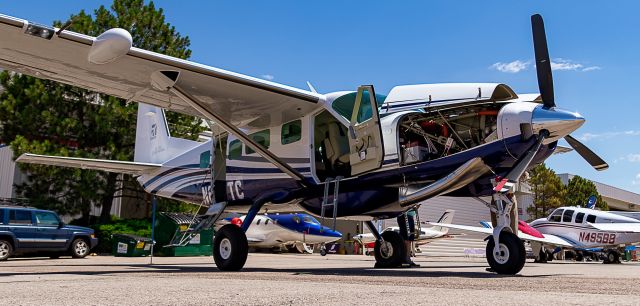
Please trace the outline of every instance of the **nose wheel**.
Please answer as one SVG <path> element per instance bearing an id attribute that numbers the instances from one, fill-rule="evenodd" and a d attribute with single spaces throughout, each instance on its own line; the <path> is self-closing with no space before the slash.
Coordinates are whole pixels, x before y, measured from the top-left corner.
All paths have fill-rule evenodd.
<path id="1" fill-rule="evenodd" d="M 487 260 L 492 270 L 499 274 L 506 274 L 513 275 L 521 271 L 524 266 L 526 258 L 526 253 L 524 245 L 521 239 L 511 232 L 503 231 L 500 235 L 498 248 L 495 248 L 495 244 L 492 236 L 489 238 L 486 249 L 486 254 Z"/>
<path id="2" fill-rule="evenodd" d="M 217 267 L 223 271 L 239 271 L 244 265 L 248 255 L 248 244 L 246 236 L 243 230 L 239 227 L 233 224 L 227 224 L 220 228 L 215 234 L 213 242 L 213 257 Z"/>

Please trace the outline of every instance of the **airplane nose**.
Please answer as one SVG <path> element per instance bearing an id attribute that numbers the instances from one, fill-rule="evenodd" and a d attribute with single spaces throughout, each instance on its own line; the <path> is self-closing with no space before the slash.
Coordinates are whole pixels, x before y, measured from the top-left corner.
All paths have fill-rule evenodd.
<path id="1" fill-rule="evenodd" d="M 586 121 L 579 113 L 573 112 L 555 107 L 549 108 L 545 108 L 541 105 L 535 108 L 532 113 L 532 127 L 535 133 L 539 133 L 541 130 L 545 130 L 549 131 L 549 141 L 554 141 L 567 135 L 579 128 Z"/>

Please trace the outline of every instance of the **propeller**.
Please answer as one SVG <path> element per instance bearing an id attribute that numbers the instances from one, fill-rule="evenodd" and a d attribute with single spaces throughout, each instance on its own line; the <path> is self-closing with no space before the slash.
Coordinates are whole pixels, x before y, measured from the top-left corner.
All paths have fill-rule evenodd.
<path id="1" fill-rule="evenodd" d="M 537 77 L 539 89 L 544 107 L 548 108 L 555 107 L 554 97 L 553 80 L 551 67 L 551 63 L 548 50 L 544 25 L 544 23 L 541 15 L 537 14 L 531 16 L 531 20 L 536 64 Z"/>
<path id="2" fill-rule="evenodd" d="M 549 109 L 556 106 L 554 98 L 553 79 L 550 59 L 548 49 L 543 19 L 541 15 L 537 14 L 531 16 L 531 20 L 536 67 L 537 77 L 539 89 L 544 108 Z M 606 162 L 587 147 L 576 139 L 570 135 L 566 135 L 564 138 L 575 151 L 579 154 L 595 169 L 599 171 L 605 170 L 609 167 Z"/>
<path id="3" fill-rule="evenodd" d="M 596 170 L 601 171 L 606 169 L 610 166 L 606 162 L 587 147 L 576 139 L 570 135 L 564 137 L 571 147 L 577 152 Z"/>

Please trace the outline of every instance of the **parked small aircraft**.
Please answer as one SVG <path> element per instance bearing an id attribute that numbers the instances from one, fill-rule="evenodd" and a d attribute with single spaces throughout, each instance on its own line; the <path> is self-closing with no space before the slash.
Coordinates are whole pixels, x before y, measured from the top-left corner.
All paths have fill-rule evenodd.
<path id="1" fill-rule="evenodd" d="M 305 211 L 324 217 L 363 220 L 376 237 L 375 258 L 379 267 L 397 267 L 405 257 L 403 239 L 395 232 L 379 233 L 371 221 L 396 217 L 427 199 L 440 195 L 472 197 L 492 195 L 491 212 L 496 216 L 497 224 L 487 245 L 489 263 L 496 273 L 516 274 L 525 264 L 524 244 L 517 236 L 517 204 L 511 194 L 513 186 L 527 168 L 542 162 L 555 151 L 558 139 L 563 138 L 598 171 L 609 165 L 569 134 L 580 127 L 585 121 L 581 115 L 556 107 L 550 61 L 542 17 L 535 14 L 531 18 L 540 95 L 517 95 L 508 85 L 479 83 L 398 85 L 385 96 L 376 93 L 372 85 L 362 85 L 357 90 L 320 94 L 312 87 L 307 91 L 133 47 L 132 37 L 126 29 L 115 28 L 93 37 L 0 14 L 0 68 L 69 84 L 143 104 L 139 105 L 134 161 L 115 161 L 23 154 L 16 161 L 110 171 L 135 175 L 145 190 L 151 194 L 209 206 L 208 216 L 193 228 L 193 234 L 216 223 L 222 212 L 248 213 L 241 229 L 229 223 L 217 231 L 214 241 L 214 260 L 220 270 L 239 270 L 245 265 L 248 251 L 246 232 L 259 212 L 265 208 L 272 212 Z M 214 139 L 201 143 L 171 137 L 161 108 L 201 117 L 210 122 Z"/>
<path id="2" fill-rule="evenodd" d="M 416 245 L 426 244 L 431 240 L 441 238 L 447 235 L 449 230 L 448 228 L 439 226 L 425 227 L 419 226 L 420 229 L 417 236 L 415 241 Z M 455 214 L 455 210 L 446 210 L 443 214 L 438 220 L 437 223 L 447 224 L 451 224 L 452 221 Z M 363 234 L 355 235 L 354 239 L 363 244 L 376 241 L 375 236 L 371 233 L 365 233 Z M 388 227 L 382 232 L 392 231 L 399 232 L 399 227 Z"/>
<path id="3" fill-rule="evenodd" d="M 246 232 L 248 243 L 250 247 L 259 248 L 267 248 L 271 249 L 285 247 L 289 249 L 294 249 L 301 253 L 312 253 L 316 244 L 322 246 L 326 243 L 334 242 L 342 237 L 341 233 L 322 225 L 314 218 L 308 214 L 292 213 L 290 214 L 276 214 L 258 215 L 254 218 L 253 223 Z M 246 216 L 242 216 L 229 219 L 234 224 L 241 226 L 246 218 Z"/>
<path id="4" fill-rule="evenodd" d="M 608 212 L 578 207 L 561 207 L 554 210 L 548 217 L 535 220 L 529 224 L 523 221 L 519 221 L 519 229 L 518 236 L 522 239 L 531 243 L 534 254 L 538 254 L 538 260 L 543 262 L 547 260 L 549 254 L 546 250 L 552 250 L 558 247 L 572 249 L 578 251 L 592 251 L 596 249 L 600 249 L 607 254 L 607 262 L 618 262 L 621 250 L 626 246 L 640 244 L 640 220 L 627 217 Z M 467 226 L 463 225 L 430 223 L 434 225 L 489 234 L 493 233 L 493 228 L 481 227 Z"/>

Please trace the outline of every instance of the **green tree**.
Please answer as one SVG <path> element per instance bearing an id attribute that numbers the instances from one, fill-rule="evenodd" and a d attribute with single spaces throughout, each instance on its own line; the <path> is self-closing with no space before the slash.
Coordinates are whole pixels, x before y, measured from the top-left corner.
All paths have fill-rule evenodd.
<path id="1" fill-rule="evenodd" d="M 16 157 L 25 152 L 52 155 L 121 160 L 132 160 L 135 137 L 137 104 L 120 99 L 71 86 L 4 71 L 0 75 L 0 85 L 6 89 L 0 96 L 0 142 L 10 143 Z M 131 188 L 132 178 L 114 173 L 61 168 L 37 165 L 20 165 L 27 174 L 27 182 L 16 187 L 19 195 L 30 200 L 34 206 L 56 209 L 60 213 L 81 213 L 88 218 L 90 203 L 103 207 L 100 221 L 107 221 L 114 195 L 118 188 Z M 166 23 L 162 8 L 156 8 L 153 2 L 145 4 L 143 0 L 115 0 L 109 9 L 102 5 L 91 14 L 87 14 L 84 10 L 69 17 L 73 22 L 69 29 L 80 33 L 96 36 L 111 28 L 118 27 L 126 29 L 132 34 L 134 46 L 184 59 L 191 55 L 189 38 L 181 36 L 172 25 Z M 199 119 L 174 113 L 167 113 L 173 136 L 194 139 L 202 129 Z M 56 20 L 55 25 L 59 26 L 63 23 Z"/>
<path id="2" fill-rule="evenodd" d="M 533 201 L 533 205 L 527 208 L 527 212 L 536 219 L 538 218 L 545 217 L 554 209 L 563 205 L 564 196 L 566 191 L 565 187 L 560 179 L 552 169 L 548 168 L 545 164 L 541 164 L 529 171 L 529 178 L 527 182 L 530 186 L 532 190 L 534 199 Z"/>
<path id="3" fill-rule="evenodd" d="M 577 175 L 570 179 L 567 186 L 567 190 L 564 201 L 566 206 L 578 206 L 583 207 L 587 204 L 588 199 L 591 195 L 595 195 L 597 200 L 596 207 L 602 210 L 608 210 L 608 203 L 602 199 L 601 195 L 598 192 L 595 184 L 591 181 Z"/>

